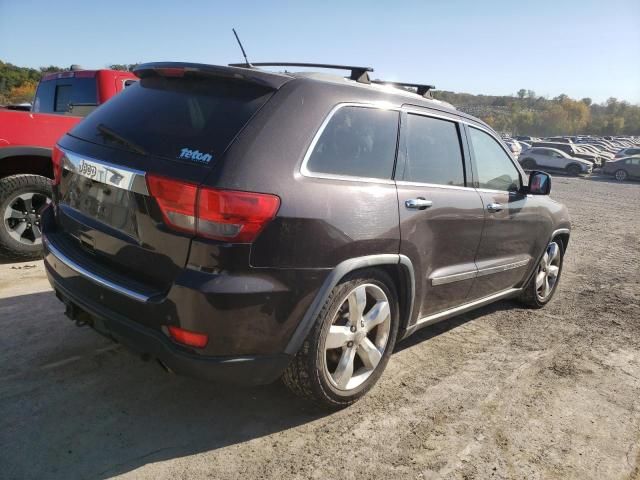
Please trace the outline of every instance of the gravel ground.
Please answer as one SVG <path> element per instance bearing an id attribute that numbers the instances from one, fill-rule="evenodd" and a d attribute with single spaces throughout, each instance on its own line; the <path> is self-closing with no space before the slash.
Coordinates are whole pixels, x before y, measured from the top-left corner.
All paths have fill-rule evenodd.
<path id="1" fill-rule="evenodd" d="M 417 478 L 640 479 L 640 183 L 617 184 L 605 179 L 556 177 L 552 196 L 568 205 L 574 225 L 561 285 L 553 301 L 544 310 L 527 310 L 507 300 L 428 328 L 400 344 L 378 386 L 355 406 L 334 414 L 320 413 L 292 396 L 280 385 L 251 389 L 221 387 L 164 374 L 154 363 L 145 363 L 86 328 L 79 329 L 66 319 L 44 276 L 42 262 L 0 265 L 0 477 L 5 479 L 108 478 L 322 478 L 361 479 Z"/>

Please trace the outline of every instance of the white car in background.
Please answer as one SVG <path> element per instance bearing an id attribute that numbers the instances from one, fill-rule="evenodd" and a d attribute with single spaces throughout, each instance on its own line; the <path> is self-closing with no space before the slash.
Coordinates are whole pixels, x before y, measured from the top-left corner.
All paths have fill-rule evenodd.
<path id="1" fill-rule="evenodd" d="M 521 153 L 518 160 L 524 169 L 529 170 L 533 170 L 537 169 L 563 171 L 571 175 L 588 174 L 592 172 L 594 166 L 591 162 L 579 158 L 573 157 L 562 151 L 557 149 L 544 147 L 535 147 Z"/>

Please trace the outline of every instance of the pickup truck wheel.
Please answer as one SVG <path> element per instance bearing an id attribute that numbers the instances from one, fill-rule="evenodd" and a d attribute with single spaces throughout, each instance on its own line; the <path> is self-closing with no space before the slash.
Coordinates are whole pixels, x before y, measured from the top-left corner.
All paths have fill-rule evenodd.
<path id="1" fill-rule="evenodd" d="M 524 289 L 520 298 L 521 302 L 532 308 L 540 308 L 547 304 L 551 299 L 557 288 L 562 269 L 564 253 L 562 242 L 558 239 L 554 239 L 548 245 L 530 281 Z"/>
<path id="2" fill-rule="evenodd" d="M 48 178 L 37 175 L 24 174 L 11 176 L 0 179 L 0 218 L 2 222 L 0 226 L 0 255 L 13 259 L 30 259 L 40 257 L 42 253 L 41 222 L 40 217 L 42 210 L 51 202 L 51 183 Z"/>
<path id="3" fill-rule="evenodd" d="M 363 270 L 347 277 L 334 288 L 317 318 L 315 324 L 300 350 L 292 361 L 283 375 L 282 380 L 293 393 L 311 400 L 323 407 L 332 409 L 343 408 L 353 403 L 365 394 L 375 384 L 385 368 L 395 344 L 399 322 L 397 294 L 393 283 L 385 272 L 376 270 Z"/>

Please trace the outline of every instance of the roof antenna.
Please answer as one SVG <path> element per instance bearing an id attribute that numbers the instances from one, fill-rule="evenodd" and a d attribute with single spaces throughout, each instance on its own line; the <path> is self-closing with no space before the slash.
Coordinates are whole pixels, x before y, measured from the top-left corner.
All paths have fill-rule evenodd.
<path id="1" fill-rule="evenodd" d="M 242 44 L 234 27 L 232 30 L 238 43 L 240 47 L 245 60 L 246 68 L 250 68 L 254 66 L 249 62 L 246 54 Z"/>

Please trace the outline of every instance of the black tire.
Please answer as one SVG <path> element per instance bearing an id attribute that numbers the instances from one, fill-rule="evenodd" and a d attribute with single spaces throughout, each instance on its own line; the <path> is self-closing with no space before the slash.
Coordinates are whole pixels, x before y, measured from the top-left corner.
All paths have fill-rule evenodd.
<path id="1" fill-rule="evenodd" d="M 574 176 L 579 176 L 582 171 L 582 170 L 579 165 L 573 164 L 568 165 L 566 168 L 567 173 Z"/>
<path id="2" fill-rule="evenodd" d="M 619 181 L 624 181 L 628 179 L 628 173 L 623 169 L 619 169 L 614 173 L 614 177 Z"/>
<path id="3" fill-rule="evenodd" d="M 33 244 L 23 243 L 17 240 L 9 233 L 12 225 L 14 225 L 15 219 L 10 219 L 5 220 L 5 212 L 11 204 L 15 204 L 16 196 L 33 193 L 40 199 L 44 196 L 49 199 L 51 198 L 51 182 L 48 178 L 38 175 L 22 174 L 6 177 L 0 179 L 0 256 L 17 260 L 27 260 L 41 257 L 42 253 L 42 243 L 35 239 Z"/>
<path id="4" fill-rule="evenodd" d="M 525 158 L 522 162 L 521 166 L 522 164 L 523 169 L 528 170 L 533 170 L 535 169 L 537 165 L 535 160 L 531 158 Z"/>
<path id="5" fill-rule="evenodd" d="M 375 384 L 384 370 L 395 345 L 399 322 L 399 312 L 396 289 L 392 280 L 383 270 L 368 269 L 349 274 L 334 288 L 319 314 L 311 331 L 300 349 L 284 373 L 282 379 L 285 385 L 295 394 L 309 400 L 326 409 L 340 409 L 352 404 L 368 392 Z M 390 315 L 390 328 L 387 342 L 379 362 L 375 368 L 364 382 L 351 390 L 338 390 L 329 379 L 329 373 L 325 368 L 325 357 L 324 342 L 333 321 L 349 293 L 357 287 L 365 284 L 372 284 L 382 289 L 388 299 Z"/>
<path id="6" fill-rule="evenodd" d="M 541 299 L 538 293 L 538 289 L 536 285 L 536 278 L 539 270 L 540 262 L 536 265 L 535 270 L 531 278 L 523 290 L 519 298 L 519 301 L 530 308 L 538 309 L 544 307 L 553 297 L 557 289 L 561 277 L 565 250 L 562 241 L 558 238 L 552 240 L 552 243 L 556 243 L 559 248 L 559 254 L 560 258 L 559 263 L 559 268 L 556 280 L 550 293 L 547 297 Z"/>

